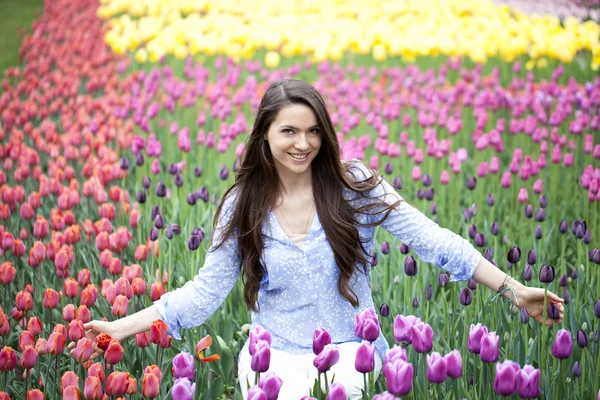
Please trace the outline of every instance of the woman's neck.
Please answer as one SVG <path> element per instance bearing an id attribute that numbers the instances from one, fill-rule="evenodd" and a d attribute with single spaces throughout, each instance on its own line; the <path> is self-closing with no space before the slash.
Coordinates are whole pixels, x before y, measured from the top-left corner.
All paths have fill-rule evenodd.
<path id="1" fill-rule="evenodd" d="M 280 192 L 283 197 L 290 197 L 301 196 L 306 193 L 312 191 L 312 179 L 311 170 L 309 169 L 304 172 L 306 173 L 299 174 L 287 173 L 289 174 L 281 173 L 279 174 Z"/>

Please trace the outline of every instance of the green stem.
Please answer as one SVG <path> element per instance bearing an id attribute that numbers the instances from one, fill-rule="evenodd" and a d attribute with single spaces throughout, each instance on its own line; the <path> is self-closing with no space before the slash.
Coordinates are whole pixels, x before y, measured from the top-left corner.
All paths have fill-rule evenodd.
<path id="1" fill-rule="evenodd" d="M 325 384 L 326 393 L 328 393 L 328 383 L 327 372 L 324 372 Z"/>
<path id="2" fill-rule="evenodd" d="M 362 399 L 365 400 L 366 400 L 366 394 L 368 389 L 367 388 L 367 380 L 366 375 L 367 374 L 363 373 L 363 377 L 364 389 L 362 395 Z"/>
<path id="3" fill-rule="evenodd" d="M 584 379 L 585 375 L 587 372 L 585 369 L 585 348 L 582 348 L 581 367 L 582 373 L 580 377 L 580 383 L 581 399 L 585 398 L 585 392 Z M 599 366 L 600 364 L 600 357 L 598 357 L 599 361 Z M 596 375 L 598 376 L 598 371 L 597 369 Z"/>

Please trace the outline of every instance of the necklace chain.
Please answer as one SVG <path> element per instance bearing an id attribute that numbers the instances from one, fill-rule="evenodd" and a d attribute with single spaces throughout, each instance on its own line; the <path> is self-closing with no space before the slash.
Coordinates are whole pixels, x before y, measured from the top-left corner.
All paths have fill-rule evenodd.
<path id="1" fill-rule="evenodd" d="M 305 231 L 308 229 L 308 225 L 315 205 L 314 200 L 307 219 L 304 231 Z M 279 210 L 289 228 L 291 233 L 295 235 L 297 234 L 291 228 L 291 226 L 287 220 L 282 210 L 282 208 L 279 209 L 281 210 Z"/>

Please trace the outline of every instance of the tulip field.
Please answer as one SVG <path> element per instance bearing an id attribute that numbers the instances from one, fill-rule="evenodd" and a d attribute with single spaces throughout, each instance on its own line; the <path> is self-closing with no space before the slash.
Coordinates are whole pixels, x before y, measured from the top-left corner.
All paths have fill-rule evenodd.
<path id="1" fill-rule="evenodd" d="M 283 381 L 269 368 L 271 336 L 267 330 L 251 324 L 240 278 L 222 306 L 203 325 L 174 334 L 158 319 L 147 332 L 119 340 L 105 334 L 89 340 L 83 325 L 93 320 L 115 321 L 141 310 L 195 276 L 211 243 L 213 218 L 225 190 L 233 183 L 256 112 L 265 90 L 277 79 L 290 77 L 309 81 L 324 97 L 338 136 L 343 161 L 357 158 L 380 173 L 407 200 L 440 225 L 468 239 L 492 263 L 527 286 L 546 288 L 565 299 L 563 321 L 547 327 L 476 281 L 452 282 L 448 272 L 421 261 L 413 250 L 379 227 L 370 277 L 375 308 L 356 313 L 355 330 L 360 345 L 354 366 L 368 383 L 362 399 L 600 399 L 600 24 L 589 16 L 600 13 L 600 1 L 563 1 L 577 16 L 533 15 L 510 5 L 483 0 L 354 1 L 260 2 L 170 0 L 48 0 L 29 28 L 18 54 L 20 63 L 3 71 L 0 93 L 0 399 L 242 399 L 236 361 L 247 339 L 257 380 L 250 383 L 248 399 L 276 399 Z M 316 326 L 313 335 L 314 364 L 321 378 L 339 359 L 338 348 L 326 331 Z M 310 399 L 348 399 L 343 386 L 335 383 L 326 387 L 315 384 Z M 374 340 L 382 333 L 390 346 L 379 375 L 374 374 Z M 543 319 L 559 319 L 557 305 L 548 303 Z M 91 359 L 95 345 L 104 353 Z"/>

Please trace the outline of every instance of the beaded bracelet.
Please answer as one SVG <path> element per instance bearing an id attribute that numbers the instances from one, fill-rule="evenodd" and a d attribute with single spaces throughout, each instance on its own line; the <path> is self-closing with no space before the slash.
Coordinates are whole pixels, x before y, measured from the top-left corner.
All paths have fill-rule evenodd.
<path id="1" fill-rule="evenodd" d="M 518 299 L 514 291 L 514 289 L 508 286 L 508 282 L 513 278 L 506 275 L 506 276 L 501 286 L 498 288 L 496 296 L 495 295 L 493 299 L 492 297 L 492 301 L 495 301 L 498 297 L 503 295 L 506 291 L 510 291 L 515 300 L 516 305 L 518 306 L 519 304 Z"/>

